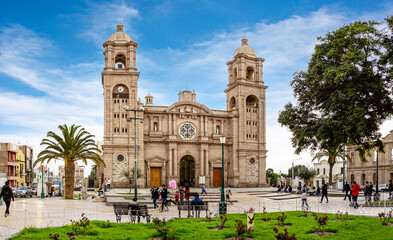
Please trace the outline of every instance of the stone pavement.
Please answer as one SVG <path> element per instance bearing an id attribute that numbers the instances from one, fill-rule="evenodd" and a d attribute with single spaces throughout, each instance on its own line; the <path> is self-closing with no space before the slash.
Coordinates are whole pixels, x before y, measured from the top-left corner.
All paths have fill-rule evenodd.
<path id="1" fill-rule="evenodd" d="M 70 224 L 70 219 L 77 220 L 81 218 L 81 214 L 84 212 L 89 219 L 115 222 L 115 217 L 112 206 L 107 206 L 105 202 L 90 200 L 65 200 L 61 198 L 16 198 L 16 201 L 11 203 L 10 216 L 5 218 L 3 214 L 5 210 L 5 203 L 0 208 L 0 239 L 6 239 L 26 227 L 33 226 L 39 228 L 58 226 Z M 301 204 L 300 195 L 281 193 L 277 193 L 271 188 L 237 188 L 232 190 L 233 194 L 232 199 L 239 201 L 228 205 L 228 213 L 242 213 L 251 207 L 255 208 L 255 212 L 262 212 L 264 206 L 268 212 L 290 211 L 301 210 Z M 328 202 L 319 203 L 320 197 L 312 197 L 308 197 L 308 202 L 312 211 L 317 212 L 331 213 L 335 214 L 337 211 L 346 212 L 353 215 L 376 216 L 380 212 L 390 210 L 386 207 L 362 207 L 358 209 L 353 209 L 348 206 L 348 201 L 344 201 L 342 197 L 330 197 Z M 171 218 L 178 217 L 178 212 L 176 206 L 170 206 L 168 212 L 160 212 L 157 210 L 149 210 L 153 217 L 166 218 Z M 209 203 L 209 207 L 212 211 L 214 215 L 218 214 L 218 203 Z M 108 194 L 126 192 L 129 190 L 123 189 L 112 189 Z M 140 189 L 139 192 L 143 195 L 149 194 L 149 189 Z M 207 189 L 207 193 L 218 193 L 219 189 Z M 128 222 L 128 218 L 123 216 L 123 222 Z M 364 197 L 360 197 L 359 203 L 364 202 Z M 387 194 L 383 193 L 381 198 L 387 198 Z M 191 192 L 195 191 L 200 192 L 200 189 L 191 189 Z M 186 217 L 188 213 L 184 212 L 181 217 Z M 204 212 L 200 216 L 205 217 Z"/>

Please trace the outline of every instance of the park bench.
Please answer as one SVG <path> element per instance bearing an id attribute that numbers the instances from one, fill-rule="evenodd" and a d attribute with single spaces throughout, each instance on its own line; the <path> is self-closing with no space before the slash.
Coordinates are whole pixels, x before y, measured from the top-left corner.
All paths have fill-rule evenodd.
<path id="1" fill-rule="evenodd" d="M 202 202 L 202 204 L 196 205 L 185 204 L 181 204 L 177 205 L 179 213 L 179 219 L 181 216 L 181 212 L 184 211 L 188 211 L 189 217 L 190 215 L 190 211 L 192 212 L 192 216 L 194 216 L 199 217 L 199 213 L 200 211 L 204 211 L 206 212 L 206 216 L 208 216 L 208 210 L 209 210 L 208 206 L 208 202 Z M 195 216 L 194 214 L 195 211 Z"/>
<path id="2" fill-rule="evenodd" d="M 119 223 L 121 222 L 121 218 L 124 214 L 125 215 L 129 216 L 129 204 L 127 203 L 121 203 L 123 204 L 118 203 L 117 204 L 113 204 L 114 208 L 114 212 L 116 217 L 116 222 Z"/>
<path id="3" fill-rule="evenodd" d="M 139 222 L 141 217 L 146 218 L 146 222 L 149 223 L 151 222 L 151 214 L 148 213 L 148 209 L 147 205 L 143 205 L 131 204 L 129 206 L 129 210 L 130 218 L 131 222 L 135 223 L 136 221 Z"/>
<path id="4" fill-rule="evenodd" d="M 135 223 L 136 221 L 139 222 L 141 217 L 146 218 L 147 223 L 151 222 L 151 216 L 148 212 L 148 210 L 147 205 L 142 205 L 126 203 L 117 203 L 113 205 L 114 207 L 114 212 L 116 216 L 116 219 L 117 223 L 121 223 L 121 217 L 126 214 L 129 218 L 129 222 L 131 222 Z"/>

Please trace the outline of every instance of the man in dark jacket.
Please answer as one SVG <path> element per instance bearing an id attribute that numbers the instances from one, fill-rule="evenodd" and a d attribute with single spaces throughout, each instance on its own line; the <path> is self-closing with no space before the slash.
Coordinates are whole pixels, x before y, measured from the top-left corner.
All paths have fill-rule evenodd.
<path id="1" fill-rule="evenodd" d="M 389 180 L 388 190 L 389 192 L 389 199 L 392 200 L 392 196 L 393 186 L 392 180 Z"/>
<path id="2" fill-rule="evenodd" d="M 166 206 L 166 211 L 168 211 L 167 199 L 168 191 L 165 184 L 163 185 L 162 186 L 161 196 L 162 198 L 161 207 L 160 211 L 163 211 Z"/>
<path id="3" fill-rule="evenodd" d="M 322 196 L 320 202 L 321 203 L 322 203 L 324 196 L 326 199 L 327 204 L 328 202 L 327 189 L 328 187 L 326 183 L 323 183 L 322 186 Z"/>
<path id="4" fill-rule="evenodd" d="M 156 207 L 160 207 L 156 204 L 157 199 L 159 198 L 159 194 L 158 189 L 155 185 L 154 188 L 151 189 L 152 198 L 154 206 L 154 209 L 156 209 Z"/>
<path id="5" fill-rule="evenodd" d="M 6 217 L 10 214 L 9 209 L 11 201 L 11 198 L 13 202 L 14 200 L 13 192 L 11 188 L 10 186 L 9 188 L 9 183 L 10 182 L 6 181 L 4 187 L 3 185 L 2 190 L 0 194 L 0 198 L 3 197 L 3 199 L 6 205 L 5 217 Z"/>
<path id="6" fill-rule="evenodd" d="M 351 200 L 351 196 L 350 192 L 351 188 L 347 181 L 346 182 L 344 186 L 345 196 L 344 201 L 345 199 L 346 201 L 347 195 L 350 202 Z"/>

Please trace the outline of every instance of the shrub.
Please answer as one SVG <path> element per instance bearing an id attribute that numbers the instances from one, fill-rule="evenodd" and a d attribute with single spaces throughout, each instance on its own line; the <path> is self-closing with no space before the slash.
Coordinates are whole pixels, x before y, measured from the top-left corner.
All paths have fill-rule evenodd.
<path id="1" fill-rule="evenodd" d="M 110 228 L 111 227 L 110 222 L 111 221 L 107 220 L 107 223 L 103 222 L 102 228 Z"/>
<path id="2" fill-rule="evenodd" d="M 388 212 L 387 213 L 383 212 L 379 213 L 378 216 L 380 218 L 382 226 L 383 225 L 389 225 L 387 224 L 391 221 L 390 220 L 393 216 L 393 209 Z"/>
<path id="3" fill-rule="evenodd" d="M 243 224 L 241 220 L 235 220 L 236 224 L 235 223 L 236 231 L 236 236 L 238 239 L 242 239 L 244 238 L 244 234 L 247 233 L 251 233 L 253 230 L 253 228 L 247 229 L 247 226 L 244 224 Z"/>
<path id="4" fill-rule="evenodd" d="M 337 211 L 336 216 L 336 220 L 345 221 L 349 220 L 348 219 L 348 212 L 347 212 L 344 214 L 343 212 Z"/>
<path id="5" fill-rule="evenodd" d="M 277 216 L 278 225 L 283 226 L 285 225 L 285 220 L 287 217 L 284 212 L 281 212 L 281 216 L 279 213 Z"/>
<path id="6" fill-rule="evenodd" d="M 53 234 L 55 235 L 49 234 L 49 236 L 48 236 L 50 239 L 59 240 L 59 234 Z"/>
<path id="7" fill-rule="evenodd" d="M 315 229 L 315 233 L 317 233 L 319 235 L 323 235 L 325 231 L 325 226 L 327 225 L 327 221 L 329 220 L 328 216 L 325 214 L 322 216 L 318 216 L 318 215 L 314 213 L 315 219 L 317 221 L 318 225 L 318 227 L 312 227 Z"/>
<path id="8" fill-rule="evenodd" d="M 278 232 L 279 230 L 275 227 L 274 226 L 273 230 L 277 235 L 275 236 L 277 240 L 296 240 L 295 233 L 291 235 L 290 236 L 286 228 L 284 229 L 284 233 L 280 233 Z"/>
<path id="9" fill-rule="evenodd" d="M 222 230 L 224 229 L 224 225 L 227 220 L 227 218 L 225 214 L 224 214 L 220 215 L 221 224 L 220 222 L 220 224 L 216 223 L 218 230 Z"/>
<path id="10" fill-rule="evenodd" d="M 308 215 L 310 212 L 310 208 L 309 207 L 305 207 L 303 208 L 302 209 L 302 210 L 304 217 L 308 217 Z"/>
<path id="11" fill-rule="evenodd" d="M 175 229 L 170 229 L 166 226 L 167 222 L 165 218 L 162 219 L 164 220 L 160 220 L 159 218 L 153 218 L 154 228 L 156 229 L 160 236 L 162 240 L 174 240 L 178 239 L 175 236 Z"/>
<path id="12" fill-rule="evenodd" d="M 266 207 L 263 207 L 262 217 L 261 220 L 266 221 L 270 221 L 271 219 L 271 218 L 267 216 L 267 214 Z"/>
<path id="13" fill-rule="evenodd" d="M 92 228 L 92 226 L 90 226 L 90 221 L 85 215 L 85 213 L 82 213 L 82 218 L 78 221 L 73 221 L 71 218 L 71 226 L 73 231 L 73 235 L 83 234 L 86 235 L 88 230 Z"/>
<path id="14" fill-rule="evenodd" d="M 211 221 L 211 217 L 213 213 L 213 212 L 209 210 L 207 215 L 206 218 L 206 222 L 211 222 L 212 220 Z"/>

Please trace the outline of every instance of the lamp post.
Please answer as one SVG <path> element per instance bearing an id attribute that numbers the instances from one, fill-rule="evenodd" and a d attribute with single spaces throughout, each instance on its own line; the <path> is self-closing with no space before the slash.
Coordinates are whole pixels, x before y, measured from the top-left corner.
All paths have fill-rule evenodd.
<path id="1" fill-rule="evenodd" d="M 345 191 L 344 187 L 345 185 L 346 180 L 345 182 L 346 175 L 345 173 L 346 161 L 345 146 L 344 144 L 343 151 L 343 174 L 342 172 L 343 176 L 343 191 Z"/>
<path id="2" fill-rule="evenodd" d="M 379 195 L 378 180 L 378 151 L 375 151 L 376 157 L 375 155 L 376 159 L 376 189 L 374 197 L 374 201 L 377 202 L 379 201 Z"/>
<path id="3" fill-rule="evenodd" d="M 222 146 L 222 171 L 221 188 L 221 200 L 219 204 L 219 214 L 226 214 L 227 212 L 227 205 L 225 201 L 224 194 L 224 146 L 226 139 L 226 137 L 224 136 L 220 136 L 220 142 Z"/>
<path id="4" fill-rule="evenodd" d="M 137 119 L 139 119 L 143 124 L 143 118 L 138 118 L 136 116 L 136 112 L 139 111 L 143 111 L 143 107 L 141 107 L 138 109 L 129 109 L 129 106 L 126 105 L 122 108 L 126 111 L 133 111 L 134 113 L 134 117 L 129 117 L 128 116 L 127 121 L 130 122 L 133 120 L 134 120 L 134 141 L 135 139 L 134 146 L 134 186 L 135 188 L 134 199 L 136 202 L 138 198 L 137 197 L 137 132 L 136 123 Z"/>
<path id="5" fill-rule="evenodd" d="M 43 171 L 44 173 L 43 168 L 42 162 L 41 164 L 42 177 L 41 181 L 42 179 L 42 186 L 41 199 L 44 199 L 45 198 L 44 189 L 44 175 Z"/>
<path id="6" fill-rule="evenodd" d="M 303 158 L 297 158 L 299 159 L 294 159 L 292 162 L 292 176 L 293 182 L 295 180 L 294 169 L 294 162 L 298 160 L 301 160 Z M 293 186 L 293 183 L 292 184 Z"/>

